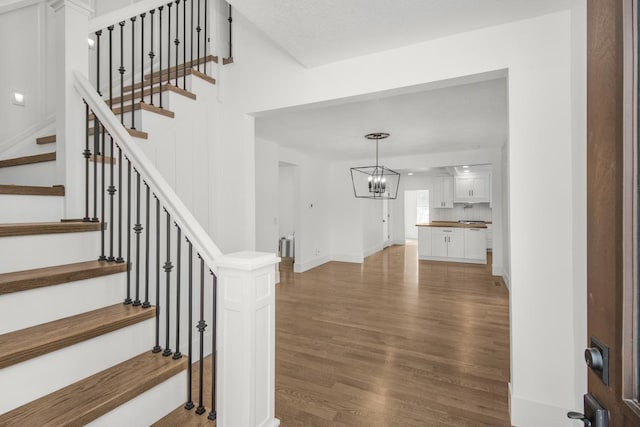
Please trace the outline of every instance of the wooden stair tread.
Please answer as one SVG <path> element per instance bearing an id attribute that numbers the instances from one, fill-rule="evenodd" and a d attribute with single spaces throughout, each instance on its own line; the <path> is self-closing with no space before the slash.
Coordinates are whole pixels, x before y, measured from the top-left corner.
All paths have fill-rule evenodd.
<path id="1" fill-rule="evenodd" d="M 178 71 L 180 72 L 186 67 L 187 69 L 197 67 L 198 62 L 198 58 L 191 60 L 184 63 L 178 64 Z M 160 74 L 165 75 L 169 72 L 175 76 L 175 72 L 176 66 L 171 67 L 162 69 L 153 73 L 154 79 L 156 79 Z M 201 65 L 207 62 L 211 62 L 218 63 L 218 57 L 210 54 L 204 57 L 199 58 L 199 62 Z M 151 78 L 151 73 L 147 73 L 149 74 L 145 74 L 144 79 L 147 80 Z"/>
<path id="2" fill-rule="evenodd" d="M 36 143 L 40 145 L 44 144 L 55 143 L 56 141 L 56 134 L 52 135 L 41 137 L 36 138 Z"/>
<path id="3" fill-rule="evenodd" d="M 148 139 L 148 134 L 149 133 L 129 128 L 125 128 L 126 130 L 130 135 L 130 136 L 142 139 Z M 94 135 L 94 129 L 92 126 L 89 130 L 89 135 Z M 92 140 L 89 144 L 93 144 Z"/>
<path id="4" fill-rule="evenodd" d="M 147 352 L 82 380 L 0 416 L 0 425 L 33 426 L 76 426 L 85 425 L 157 385 L 186 369 L 187 365 L 186 356 L 178 360 Z"/>
<path id="5" fill-rule="evenodd" d="M 188 75 L 193 75 L 198 77 L 212 84 L 216 84 L 215 78 L 209 76 L 192 68 L 187 68 L 186 73 Z M 134 87 L 136 90 L 142 87 L 147 87 L 151 86 L 151 79 L 146 79 L 141 82 L 135 83 Z M 174 85 L 168 82 L 168 75 L 163 74 L 163 90 L 165 85 L 169 85 L 175 87 Z M 154 88 L 157 84 L 159 87 L 159 82 L 156 78 L 156 73 L 154 73 L 154 78 L 153 82 Z M 131 91 L 131 85 L 124 87 L 125 94 L 127 91 Z M 181 69 L 178 74 L 179 78 L 183 77 L 183 72 Z M 175 79 L 175 75 L 172 74 L 172 79 Z"/>
<path id="6" fill-rule="evenodd" d="M 30 195 L 53 196 L 65 196 L 65 187 L 60 185 L 50 187 L 38 186 L 10 185 L 0 185 L 0 194 L 9 195 Z"/>
<path id="7" fill-rule="evenodd" d="M 162 92 L 170 91 L 184 96 L 194 100 L 197 98 L 196 94 L 178 87 L 172 84 L 163 84 L 162 88 Z M 137 99 L 142 97 L 151 95 L 151 88 L 146 88 L 143 90 L 136 90 L 133 94 L 133 99 Z M 131 89 L 131 85 L 125 89 L 124 102 L 129 102 L 132 98 Z M 120 103 L 122 97 L 121 96 L 113 98 L 113 104 L 116 105 Z M 153 86 L 153 95 L 160 93 L 160 86 Z M 108 104 L 108 100 L 104 101 Z"/>
<path id="8" fill-rule="evenodd" d="M 34 155 L 24 156 L 10 159 L 0 160 L 0 168 L 5 167 L 9 167 L 30 164 L 52 161 L 56 160 L 56 152 L 47 153 Z"/>
<path id="9" fill-rule="evenodd" d="M 125 327 L 155 317 L 155 307 L 144 309 L 123 304 L 116 304 L 110 306 L 91 311 L 20 330 L 0 335 L 0 369 L 34 358 L 39 356 Z"/>
<path id="10" fill-rule="evenodd" d="M 124 106 L 124 114 L 131 112 L 131 110 L 143 110 L 148 111 L 165 116 L 171 118 L 175 118 L 175 113 L 172 111 L 142 102 L 137 102 L 137 103 Z M 115 115 L 119 115 L 122 109 L 114 104 L 114 108 L 112 110 Z M 94 120 L 94 115 L 90 113 L 89 118 L 90 121 Z"/>
<path id="11" fill-rule="evenodd" d="M 91 261 L 61 265 L 50 267 L 40 268 L 0 274 L 0 295 L 16 292 L 23 291 L 70 282 L 76 281 L 109 275 L 127 271 L 127 263 L 120 263 L 101 261 Z"/>
<path id="12" fill-rule="evenodd" d="M 6 223 L 0 224 L 0 237 L 33 235 L 42 234 L 70 233 L 75 232 L 81 232 L 98 231 L 101 229 L 102 223 L 98 222 L 41 222 L 39 223 Z"/>

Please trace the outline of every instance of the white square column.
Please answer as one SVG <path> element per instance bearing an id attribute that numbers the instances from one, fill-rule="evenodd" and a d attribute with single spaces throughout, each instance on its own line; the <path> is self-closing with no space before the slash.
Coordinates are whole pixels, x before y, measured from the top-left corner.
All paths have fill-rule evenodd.
<path id="1" fill-rule="evenodd" d="M 247 251 L 226 255 L 218 259 L 215 264 L 218 270 L 217 314 L 218 328 L 217 346 L 218 352 L 217 365 L 218 427 L 277 427 L 281 422 L 275 418 L 275 271 L 280 259 L 271 253 L 251 252 Z"/>
<path id="2" fill-rule="evenodd" d="M 73 87 L 73 71 L 76 70 L 88 77 L 88 22 L 91 11 L 88 0 L 56 0 L 48 3 L 55 11 L 55 31 L 57 54 L 55 70 L 57 90 L 56 95 L 56 184 L 65 185 L 65 201 L 64 218 L 84 218 L 83 199 L 85 182 L 83 153 L 85 142 L 85 104 Z"/>

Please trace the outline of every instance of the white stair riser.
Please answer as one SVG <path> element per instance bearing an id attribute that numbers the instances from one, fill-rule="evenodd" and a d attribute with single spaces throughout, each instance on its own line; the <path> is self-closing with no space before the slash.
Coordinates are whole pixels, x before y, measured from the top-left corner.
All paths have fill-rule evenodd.
<path id="1" fill-rule="evenodd" d="M 122 302 L 126 294 L 126 285 L 125 272 L 111 275 L 77 281 L 25 291 L 7 294 L 0 296 L 0 334 L 18 330 L 78 314 Z"/>
<path id="2" fill-rule="evenodd" d="M 48 186 L 63 184 L 56 181 L 55 161 L 49 161 L 39 163 L 0 168 L 0 183 L 6 185 L 10 184 L 19 185 Z"/>
<path id="3" fill-rule="evenodd" d="M 7 412 L 22 405 L 122 362 L 151 349 L 153 345 L 154 329 L 154 318 L 62 349 L 0 370 L 0 384 L 20 384 L 20 387 L 0 387 L 0 414 Z"/>
<path id="4" fill-rule="evenodd" d="M 92 422 L 86 425 L 92 427 L 110 427 L 114 426 L 129 427 L 136 427 L 149 426 L 186 402 L 187 396 L 186 384 L 187 374 L 185 370 L 167 380 Z M 209 413 L 201 415 L 205 418 Z M 209 402 L 206 406 L 211 406 Z"/>
<path id="5" fill-rule="evenodd" d="M 0 273 L 11 272 L 87 261 L 98 258 L 100 247 L 100 232 L 95 230 L 90 232 L 49 234 L 41 235 L 0 237 Z"/>
<path id="6" fill-rule="evenodd" d="M 3 195 L 0 195 L 0 206 L 3 206 L 0 210 L 0 223 L 48 222 L 53 221 L 58 221 L 63 218 L 64 197 L 56 196 L 13 195 Z"/>

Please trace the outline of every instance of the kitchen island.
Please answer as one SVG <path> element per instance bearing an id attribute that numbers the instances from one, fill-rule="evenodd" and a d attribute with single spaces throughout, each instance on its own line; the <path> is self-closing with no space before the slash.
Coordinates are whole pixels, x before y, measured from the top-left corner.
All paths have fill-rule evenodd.
<path id="1" fill-rule="evenodd" d="M 487 242 L 486 235 L 487 227 L 485 223 L 481 221 L 470 222 L 466 221 L 455 222 L 451 221 L 432 221 L 434 222 L 416 224 L 419 228 L 418 255 L 419 259 L 424 260 L 486 264 L 487 260 Z"/>

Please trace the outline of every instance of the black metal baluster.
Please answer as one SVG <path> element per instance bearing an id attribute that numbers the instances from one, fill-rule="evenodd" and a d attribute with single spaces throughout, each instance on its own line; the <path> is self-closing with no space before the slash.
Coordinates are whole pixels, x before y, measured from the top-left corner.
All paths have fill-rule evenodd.
<path id="1" fill-rule="evenodd" d="M 114 197 L 116 190 L 114 183 L 114 168 L 113 164 L 114 154 L 114 142 L 113 137 L 109 134 L 110 140 L 110 184 L 107 191 L 109 195 L 109 200 L 110 204 L 109 209 L 110 210 L 109 215 L 109 256 L 107 260 L 110 262 L 115 262 L 114 251 L 114 231 L 115 227 L 114 218 Z M 102 159 L 103 165 L 108 159 L 103 154 Z"/>
<path id="2" fill-rule="evenodd" d="M 82 221 L 88 222 L 91 220 L 89 216 L 89 205 L 90 203 L 89 198 L 90 190 L 89 192 L 90 169 L 89 160 L 91 155 L 91 151 L 89 149 L 89 142 L 90 138 L 89 131 L 89 107 L 87 103 L 83 100 L 85 104 L 85 149 L 83 152 L 83 156 L 85 159 L 85 215 Z"/>
<path id="3" fill-rule="evenodd" d="M 145 92 L 144 87 L 144 58 L 145 54 L 144 51 L 144 21 L 147 13 L 140 14 L 141 21 L 141 59 L 140 63 L 141 71 L 140 81 L 141 99 L 140 103 L 144 102 L 144 96 Z"/>
<path id="4" fill-rule="evenodd" d="M 181 230 L 179 226 L 175 223 L 174 224 L 177 229 L 177 235 L 176 239 L 177 249 L 176 260 L 177 258 L 176 283 L 176 346 L 175 344 L 176 351 L 174 352 L 173 359 L 176 360 L 182 357 L 180 350 L 180 332 L 181 322 L 180 324 L 181 316 L 180 317 L 181 309 L 181 237 Z"/>
<path id="5" fill-rule="evenodd" d="M 136 272 L 136 296 L 133 305 L 136 306 L 141 306 L 140 295 L 140 235 L 144 228 L 143 227 L 140 220 L 141 208 L 141 200 L 140 202 L 141 194 L 141 187 L 140 183 L 141 179 L 140 174 L 136 169 L 136 223 L 133 229 L 136 235 L 136 260 L 135 264 Z M 147 218 L 147 227 L 149 226 Z M 148 302 L 148 298 L 144 301 Z M 148 247 L 147 252 L 148 254 Z M 148 268 L 147 273 L 148 275 Z"/>
<path id="6" fill-rule="evenodd" d="M 158 7 L 159 13 L 159 46 L 158 44 L 159 52 L 159 79 L 158 77 L 159 83 L 159 107 L 163 109 L 163 105 L 162 80 L 162 16 L 163 6 Z"/>
<path id="7" fill-rule="evenodd" d="M 193 365 L 192 367 L 193 359 L 192 354 L 193 316 L 193 249 L 192 244 L 187 238 L 188 248 L 188 323 L 188 346 L 187 393 L 187 401 L 184 407 L 189 410 L 193 409 L 195 405 L 192 400 L 192 375 Z"/>
<path id="8" fill-rule="evenodd" d="M 200 13 L 201 5 L 200 0 L 198 0 L 197 9 L 197 25 L 196 29 L 197 35 L 197 70 L 200 71 L 200 34 L 201 30 L 200 23 Z"/>
<path id="9" fill-rule="evenodd" d="M 167 84 L 170 84 L 170 80 L 171 71 L 170 73 L 171 61 L 171 13 L 172 3 L 167 3 L 168 10 L 167 14 L 168 18 L 167 41 Z"/>
<path id="10" fill-rule="evenodd" d="M 187 44 L 186 28 L 187 28 L 186 24 L 187 8 L 186 10 L 187 0 L 183 0 L 183 89 L 186 90 L 186 48 Z"/>
<path id="11" fill-rule="evenodd" d="M 154 59 L 155 55 L 154 50 L 154 21 L 155 9 L 149 12 L 151 15 L 150 20 L 151 18 L 150 39 L 150 46 L 149 57 L 151 62 L 150 69 L 150 105 L 154 105 L 153 98 L 154 92 L 153 94 L 154 78 Z"/>
<path id="12" fill-rule="evenodd" d="M 145 236 L 146 240 L 145 253 L 145 300 L 142 305 L 142 308 L 147 308 L 151 307 L 149 299 L 150 259 L 150 234 L 151 230 L 150 217 L 150 189 L 147 183 L 145 181 L 146 193 L 146 208 L 145 212 L 146 220 L 146 226 L 147 230 Z"/>
<path id="13" fill-rule="evenodd" d="M 174 41 L 175 47 L 175 83 L 176 89 L 178 86 L 178 73 L 179 67 L 178 63 L 179 55 L 179 46 L 180 42 L 179 37 L 179 8 L 180 0 L 176 0 L 176 12 L 175 16 L 176 22 L 176 30 L 175 34 L 176 34 Z"/>
<path id="14" fill-rule="evenodd" d="M 228 13 L 229 33 L 229 55 L 228 59 L 226 63 L 230 63 L 233 62 L 232 49 L 232 21 L 233 23 L 232 14 L 232 8 L 231 4 L 229 4 L 228 9 Z"/>
<path id="15" fill-rule="evenodd" d="M 200 336 L 200 348 L 199 371 L 199 405 L 195 412 L 199 415 L 203 414 L 206 410 L 203 404 L 204 357 L 204 334 L 207 326 L 204 317 L 204 259 L 198 254 L 200 261 L 200 319 L 197 326 Z"/>
<path id="16" fill-rule="evenodd" d="M 131 257 L 131 207 L 132 204 L 131 199 L 132 184 L 131 172 L 132 169 L 131 162 L 127 157 L 127 224 L 127 230 L 126 234 L 127 238 L 127 273 L 126 277 L 127 283 L 127 297 L 124 304 L 132 304 L 131 295 L 131 270 L 132 266 Z M 136 285 L 136 300 L 139 306 L 139 289 Z M 136 270 L 138 270 L 138 264 L 136 261 Z"/>
<path id="17" fill-rule="evenodd" d="M 173 268 L 173 266 L 170 260 L 170 244 L 171 226 L 170 215 L 168 211 L 164 208 L 166 215 L 166 230 L 167 234 L 166 239 L 166 261 L 163 267 L 166 274 L 166 305 L 165 309 L 166 315 L 165 348 L 162 355 L 166 357 L 171 355 L 172 351 L 169 346 L 170 336 L 170 293 L 171 295 L 170 286 L 170 274 Z"/>
<path id="18" fill-rule="evenodd" d="M 120 90 L 121 88 L 120 97 L 120 110 L 121 122 L 124 126 L 124 77 L 125 69 L 123 61 L 124 61 L 124 46 L 123 48 L 124 40 L 123 34 L 125 23 L 124 21 L 119 22 L 120 30 L 120 66 L 118 70 L 120 74 Z"/>
<path id="19" fill-rule="evenodd" d="M 114 25 L 108 26 L 109 36 L 109 74 L 108 72 L 109 78 L 109 106 L 111 110 L 113 107 L 113 87 L 112 89 L 113 83 L 113 78 L 112 74 L 113 68 L 113 63 L 112 40 L 112 34 L 114 29 Z"/>
<path id="20" fill-rule="evenodd" d="M 160 339 L 160 268 L 160 202 L 156 195 L 154 194 L 156 201 L 156 317 L 155 345 L 152 351 L 154 353 L 158 353 L 162 351 L 159 343 Z"/>
<path id="21" fill-rule="evenodd" d="M 190 31 L 191 35 L 190 46 L 190 68 L 194 67 L 193 66 L 193 62 L 194 58 L 193 56 L 194 36 L 194 6 L 195 0 L 191 0 L 191 22 Z"/>
<path id="22" fill-rule="evenodd" d="M 207 72 L 207 53 L 208 49 L 207 49 L 209 41 L 208 26 L 208 1 L 204 0 L 204 53 L 203 58 L 204 56 L 204 74 L 208 73 Z"/>
<path id="23" fill-rule="evenodd" d="M 104 164 L 104 160 L 101 164 L 101 184 L 102 188 L 101 195 L 101 215 L 100 220 L 102 221 L 101 226 L 101 254 L 98 260 L 107 260 L 105 246 L 105 232 L 107 225 L 105 218 L 105 205 L 106 183 L 105 162 Z M 102 157 L 104 157 L 105 147 L 105 132 L 104 128 L 101 123 L 97 120 L 96 132 L 100 132 L 101 136 L 101 148 L 100 152 Z M 98 161 L 98 156 L 96 154 L 94 160 L 97 164 Z"/>
<path id="24" fill-rule="evenodd" d="M 212 402 L 211 411 L 208 416 L 208 419 L 213 420 L 217 419 L 217 399 L 216 392 L 217 370 L 216 362 L 217 358 L 217 277 L 210 269 L 210 273 L 212 276 L 212 289 L 213 299 L 212 312 L 213 310 L 212 319 L 212 368 L 211 366 L 212 374 L 212 381 L 211 390 Z"/>
<path id="25" fill-rule="evenodd" d="M 118 146 L 118 184 L 119 190 L 117 191 L 118 195 L 118 256 L 116 259 L 116 263 L 124 263 L 122 248 L 122 232 L 123 226 L 122 215 L 123 217 L 122 208 L 122 155 L 122 150 L 120 146 Z M 112 165 L 114 160 L 116 159 L 112 159 Z"/>
<path id="26" fill-rule="evenodd" d="M 136 16 L 130 18 L 132 31 L 131 32 L 132 36 L 131 53 L 131 98 L 132 105 L 131 114 L 131 129 L 135 129 L 135 117 L 133 105 L 135 101 L 135 28 Z M 142 69 L 142 63 L 141 65 L 141 71 Z M 142 94 L 141 99 L 142 101 Z"/>
<path id="27" fill-rule="evenodd" d="M 96 89 L 99 95 L 102 96 L 100 88 L 100 38 L 102 34 L 102 30 L 100 30 L 95 32 L 96 38 L 96 85 Z"/>

